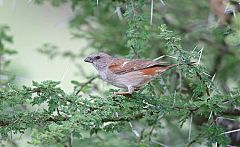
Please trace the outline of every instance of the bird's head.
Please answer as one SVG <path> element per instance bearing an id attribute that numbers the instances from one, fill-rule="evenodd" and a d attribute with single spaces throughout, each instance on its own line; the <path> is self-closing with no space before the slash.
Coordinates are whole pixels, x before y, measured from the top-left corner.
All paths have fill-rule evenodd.
<path id="1" fill-rule="evenodd" d="M 105 53 L 94 53 L 96 54 L 92 54 L 86 57 L 84 60 L 86 62 L 92 63 L 94 66 L 98 71 L 105 70 L 105 69 L 110 62 L 111 64 L 111 62 L 113 58 L 113 57 Z"/>

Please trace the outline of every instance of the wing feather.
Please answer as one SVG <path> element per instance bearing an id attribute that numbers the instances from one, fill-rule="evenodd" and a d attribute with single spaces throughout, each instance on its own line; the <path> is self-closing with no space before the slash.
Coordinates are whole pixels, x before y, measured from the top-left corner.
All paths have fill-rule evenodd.
<path id="1" fill-rule="evenodd" d="M 117 58 L 118 59 L 114 59 L 110 65 L 108 66 L 111 72 L 115 73 L 116 74 L 122 74 L 134 71 L 136 71 L 149 68 L 150 67 L 167 67 L 168 65 L 161 63 L 160 63 L 156 61 L 146 60 L 142 60 L 136 59 L 138 60 L 132 60 Z"/>

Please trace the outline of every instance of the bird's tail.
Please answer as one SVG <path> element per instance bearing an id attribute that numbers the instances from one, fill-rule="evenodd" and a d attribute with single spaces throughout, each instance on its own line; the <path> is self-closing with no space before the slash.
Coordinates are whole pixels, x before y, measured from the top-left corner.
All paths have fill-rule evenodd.
<path id="1" fill-rule="evenodd" d="M 179 64 L 171 64 L 169 65 L 162 65 L 158 66 L 157 72 L 161 74 L 161 73 L 174 67 L 179 65 Z M 195 64 L 197 62 L 190 62 L 189 64 L 190 66 Z M 180 64 L 180 66 L 181 65 L 183 64 Z"/>

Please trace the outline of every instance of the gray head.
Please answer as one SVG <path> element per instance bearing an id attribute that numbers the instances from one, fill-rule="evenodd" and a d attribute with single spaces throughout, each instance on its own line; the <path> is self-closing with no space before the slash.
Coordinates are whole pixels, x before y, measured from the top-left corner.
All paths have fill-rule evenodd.
<path id="1" fill-rule="evenodd" d="M 98 71 L 105 70 L 105 69 L 110 62 L 112 61 L 113 57 L 105 53 L 94 53 L 96 54 L 92 54 L 86 57 L 84 60 L 86 62 L 92 63 L 94 66 Z"/>

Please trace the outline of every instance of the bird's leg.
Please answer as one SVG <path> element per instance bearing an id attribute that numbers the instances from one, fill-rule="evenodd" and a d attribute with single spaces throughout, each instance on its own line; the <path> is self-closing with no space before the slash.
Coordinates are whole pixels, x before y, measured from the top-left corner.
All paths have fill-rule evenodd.
<path id="1" fill-rule="evenodd" d="M 120 95 L 131 95 L 134 91 L 134 87 L 130 86 L 129 85 L 128 90 L 127 92 L 117 92 L 113 94 Z"/>

